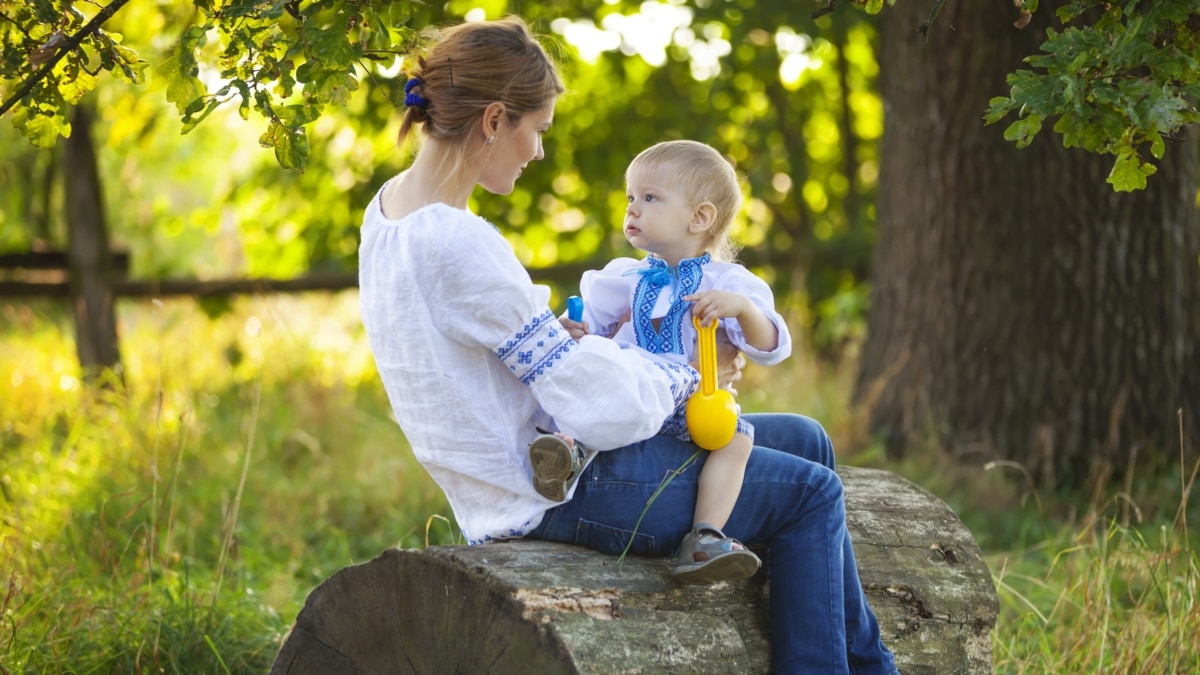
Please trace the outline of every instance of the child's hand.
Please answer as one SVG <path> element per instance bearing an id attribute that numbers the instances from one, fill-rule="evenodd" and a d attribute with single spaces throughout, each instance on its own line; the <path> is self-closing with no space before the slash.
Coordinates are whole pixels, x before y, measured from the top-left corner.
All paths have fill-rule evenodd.
<path id="1" fill-rule="evenodd" d="M 692 303 L 692 313 L 699 321 L 701 325 L 708 325 L 711 321 L 723 318 L 737 318 L 749 311 L 756 309 L 748 297 L 743 295 L 726 291 L 712 290 L 704 290 L 681 298 Z"/>
<path id="2" fill-rule="evenodd" d="M 589 334 L 589 329 L 586 322 L 578 322 L 570 319 L 565 314 L 559 317 L 560 323 L 563 327 L 574 340 L 578 342 L 582 336 Z"/>

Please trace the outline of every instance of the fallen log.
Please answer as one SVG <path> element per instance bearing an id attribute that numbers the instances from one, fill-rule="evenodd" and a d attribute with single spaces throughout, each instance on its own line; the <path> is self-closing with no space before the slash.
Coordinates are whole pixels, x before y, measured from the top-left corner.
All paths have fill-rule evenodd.
<path id="1" fill-rule="evenodd" d="M 574 546 L 532 541 L 514 541 L 475 547 L 435 547 L 422 550 L 387 550 L 374 560 L 338 571 L 312 592 L 280 649 L 271 675 L 378 673 L 627 673 L 770 672 L 765 572 L 745 581 L 697 587 L 681 585 L 670 578 L 671 559 L 630 557 L 619 565 L 615 557 Z M 886 471 L 845 467 L 839 470 L 845 484 L 848 522 L 857 552 L 861 580 L 902 674 L 991 674 L 991 637 L 999 605 L 988 569 L 971 534 L 945 503 L 907 480 Z"/>

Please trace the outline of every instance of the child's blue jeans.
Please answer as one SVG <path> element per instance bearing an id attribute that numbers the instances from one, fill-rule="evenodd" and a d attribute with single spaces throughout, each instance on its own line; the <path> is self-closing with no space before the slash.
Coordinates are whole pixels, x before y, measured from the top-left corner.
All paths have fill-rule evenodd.
<path id="1" fill-rule="evenodd" d="M 864 597 L 846 524 L 842 485 L 836 473 L 833 446 L 823 428 L 811 418 L 786 414 L 747 414 L 755 429 L 755 447 L 749 458 L 742 489 L 724 532 L 748 544 L 768 546 L 766 561 L 769 575 L 772 658 L 776 673 L 895 673 L 894 657 L 882 643 L 878 623 Z M 636 444 L 600 453 L 583 473 L 573 499 L 548 511 L 540 525 L 527 537 L 581 545 L 612 554 L 621 554 L 647 501 L 666 476 L 696 452 L 697 445 L 660 435 Z M 691 527 L 699 470 L 708 453 L 704 453 L 663 491 L 639 524 L 630 553 L 661 556 L 672 554 Z"/>

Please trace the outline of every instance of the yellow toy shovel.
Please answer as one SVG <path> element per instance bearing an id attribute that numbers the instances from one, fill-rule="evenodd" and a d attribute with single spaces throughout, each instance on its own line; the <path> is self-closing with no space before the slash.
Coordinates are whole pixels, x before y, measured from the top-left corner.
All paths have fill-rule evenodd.
<path id="1" fill-rule="evenodd" d="M 716 330 L 719 322 L 713 319 L 710 326 L 704 328 L 696 317 L 692 317 L 698 333 L 700 389 L 689 398 L 685 410 L 687 426 L 693 441 L 701 448 L 712 451 L 722 448 L 731 441 L 736 431 L 737 419 L 737 409 L 732 393 L 717 387 L 717 377 Z"/>

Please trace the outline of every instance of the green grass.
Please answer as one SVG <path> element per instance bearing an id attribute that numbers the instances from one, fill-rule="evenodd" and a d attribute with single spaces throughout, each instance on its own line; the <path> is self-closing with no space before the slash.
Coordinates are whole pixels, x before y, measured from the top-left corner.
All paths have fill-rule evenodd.
<path id="1" fill-rule="evenodd" d="M 388 546 L 424 546 L 428 518 L 451 516 L 443 498 L 414 459 L 391 417 L 357 320 L 356 298 L 319 296 L 311 299 L 244 302 L 218 321 L 211 322 L 190 303 L 121 305 L 120 314 L 125 383 L 98 390 L 80 384 L 68 318 L 54 305 L 0 307 L 0 514 L 1 587 L 0 672 L 265 672 L 307 594 L 327 576 L 346 565 L 370 559 Z M 443 522 L 435 519 L 428 537 L 431 544 L 457 542 Z"/>
<path id="2" fill-rule="evenodd" d="M 392 418 L 358 320 L 356 294 L 238 300 L 229 313 L 210 321 L 191 301 L 119 305 L 124 374 L 98 389 L 80 383 L 68 316 L 54 303 L 0 306 L 0 673 L 259 673 L 267 671 L 285 633 L 311 590 L 333 572 L 395 546 L 458 543 L 444 499 L 411 454 Z M 1016 466 L 976 464 L 931 448 L 899 463 L 887 462 L 879 446 L 863 433 L 862 414 L 848 403 L 854 375 L 853 359 L 831 364 L 800 353 L 783 366 L 747 369 L 738 400 L 747 410 L 794 410 L 813 415 L 829 428 L 844 463 L 887 467 L 923 485 L 947 501 L 976 535 L 996 581 L 1002 608 L 993 644 L 997 673 L 1190 673 L 1200 671 L 1197 555 L 1200 513 L 1190 494 L 1195 477 L 1196 448 L 1180 448 L 1178 465 L 1082 495 L 1039 495 Z"/>

